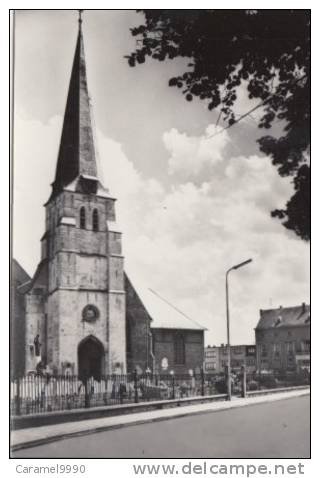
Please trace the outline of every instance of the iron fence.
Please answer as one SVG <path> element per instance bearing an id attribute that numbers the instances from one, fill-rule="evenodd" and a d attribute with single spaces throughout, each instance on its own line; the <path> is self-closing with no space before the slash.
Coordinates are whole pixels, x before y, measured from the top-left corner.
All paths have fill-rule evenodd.
<path id="1" fill-rule="evenodd" d="M 48 376 L 32 375 L 16 379 L 11 382 L 11 416 L 50 412 L 102 406 L 110 406 L 150 401 L 175 399 L 228 393 L 224 374 L 209 374 L 201 373 L 197 375 L 158 375 L 133 373 L 124 375 L 106 375 L 97 380 L 93 378 L 83 379 L 77 376 Z M 246 385 L 246 391 L 250 391 L 310 384 L 309 374 L 288 374 L 284 375 L 272 373 L 261 374 L 256 373 L 246 373 L 245 377 Z M 237 395 L 242 394 L 244 389 L 244 373 L 232 374 L 232 394 Z"/>
<path id="2" fill-rule="evenodd" d="M 220 393 L 209 376 L 202 374 L 192 376 L 188 375 L 157 375 L 132 373 L 124 375 L 106 375 L 97 380 L 93 378 L 83 379 L 77 376 L 47 376 L 33 375 L 15 379 L 11 383 L 11 415 L 13 416 L 93 407 L 118 405 L 159 400 L 166 400 L 208 395 Z"/>

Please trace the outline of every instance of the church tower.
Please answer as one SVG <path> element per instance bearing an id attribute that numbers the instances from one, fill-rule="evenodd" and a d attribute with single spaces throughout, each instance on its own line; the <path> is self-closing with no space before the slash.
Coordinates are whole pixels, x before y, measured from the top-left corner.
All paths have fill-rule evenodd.
<path id="1" fill-rule="evenodd" d="M 42 257 L 30 289 L 26 295 L 26 369 L 33 369 L 39 359 L 60 375 L 67 367 L 75 375 L 96 377 L 116 371 L 126 373 L 126 337 L 124 276 L 121 237 L 115 218 L 115 200 L 103 185 L 98 175 L 88 92 L 81 17 L 80 12 L 79 29 L 64 118 L 55 176 L 50 197 L 45 205 L 46 211 L 45 233 L 42 239 Z"/>

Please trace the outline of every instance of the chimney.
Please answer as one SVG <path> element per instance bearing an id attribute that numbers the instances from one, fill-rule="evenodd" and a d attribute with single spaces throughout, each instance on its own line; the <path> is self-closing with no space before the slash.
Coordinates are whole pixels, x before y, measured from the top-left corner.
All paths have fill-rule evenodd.
<path id="1" fill-rule="evenodd" d="M 305 313 L 306 309 L 306 305 L 304 301 L 302 304 L 302 312 Z"/>

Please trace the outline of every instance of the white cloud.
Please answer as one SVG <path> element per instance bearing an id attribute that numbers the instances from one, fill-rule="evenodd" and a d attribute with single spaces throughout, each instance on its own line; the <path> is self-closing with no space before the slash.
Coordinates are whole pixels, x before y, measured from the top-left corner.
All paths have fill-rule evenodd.
<path id="1" fill-rule="evenodd" d="M 121 164 L 123 175 L 131 178 L 132 184 L 126 188 L 115 182 L 113 188 L 119 197 L 118 210 L 122 219 L 127 269 L 136 277 L 165 295 L 173 302 L 212 330 L 207 334 L 211 342 L 223 342 L 225 335 L 225 312 L 224 279 L 225 270 L 231 265 L 252 256 L 255 262 L 246 269 L 235 273 L 232 279 L 231 303 L 234 319 L 232 327 L 234 341 L 253 341 L 253 329 L 258 319 L 259 309 L 264 307 L 295 304 L 308 299 L 308 247 L 291 233 L 287 232 L 280 223 L 270 217 L 270 210 L 285 203 L 292 190 L 289 181 L 279 177 L 269 158 L 254 156 L 247 158 L 240 156 L 223 160 L 223 149 L 228 138 L 214 144 L 215 152 L 212 156 L 208 144 L 205 156 L 199 146 L 207 141 L 208 129 L 202 137 L 193 137 L 171 130 L 164 138 L 168 147 L 170 137 L 170 159 L 178 157 L 182 167 L 183 155 L 196 161 L 214 157 L 219 159 L 210 162 L 211 174 L 199 184 L 194 184 L 191 172 L 198 179 L 197 166 L 187 160 L 186 168 L 192 166 L 188 180 L 177 182 L 167 189 L 157 180 L 144 179 L 134 168 L 131 162 L 123 155 Z M 116 167 L 107 161 L 105 169 Z M 169 161 L 169 171 L 172 166 Z"/>
<path id="2" fill-rule="evenodd" d="M 123 241 L 126 268 L 131 276 L 145 283 L 156 290 L 209 329 L 207 336 L 210 343 L 225 342 L 225 299 L 224 282 L 226 268 L 251 256 L 255 260 L 251 265 L 232 274 L 230 287 L 231 313 L 231 336 L 234 343 L 254 341 L 253 329 L 258 319 L 259 309 L 272 306 L 297 304 L 308 299 L 308 247 L 291 233 L 287 232 L 278 222 L 270 217 L 270 210 L 285 203 L 291 191 L 291 184 L 279 177 L 268 158 L 253 156 L 246 158 L 241 156 L 225 159 L 222 152 L 229 137 L 208 139 L 211 127 L 202 136 L 190 138 L 174 129 L 163 137 L 170 154 L 169 169 L 175 168 L 175 179 L 183 167 L 183 156 L 187 158 L 185 166 L 189 178 L 177 181 L 171 186 L 164 185 L 158 178 L 144 178 L 125 154 L 119 143 L 98 134 L 101 169 L 105 184 L 118 200 L 116 204 L 117 216 L 124 232 Z M 39 239 L 44 230 L 43 205 L 53 178 L 56 159 L 59 119 L 54 119 L 46 125 L 23 120 L 20 126 L 26 138 L 25 146 L 16 152 L 15 191 L 19 201 L 15 223 L 15 254 L 25 268 L 33 262 L 33 270 L 39 253 Z M 210 167 L 210 173 L 199 181 L 198 167 Z M 39 188 L 35 189 L 34 176 L 36 172 Z"/>
<path id="3" fill-rule="evenodd" d="M 193 136 L 188 136 L 184 133 L 181 133 L 174 128 L 163 134 L 163 142 L 170 154 L 169 163 L 169 174 L 182 173 L 193 175 L 199 174 L 205 165 L 222 161 L 223 157 L 222 152 L 228 141 L 228 135 L 226 130 L 214 137 L 213 136 L 218 130 L 213 125 L 209 125 L 206 130 L 204 135 L 199 137 Z"/>
<path id="4" fill-rule="evenodd" d="M 39 121 L 26 119 L 21 112 L 16 112 L 15 117 L 15 138 L 13 159 L 14 185 L 13 224 L 13 252 L 16 259 L 20 260 L 24 268 L 32 275 L 36 264 L 40 257 L 40 239 L 44 231 L 45 212 L 42 206 L 48 199 L 51 192 L 50 185 L 53 181 L 60 139 L 62 120 L 60 116 L 53 117 L 45 125 Z"/>

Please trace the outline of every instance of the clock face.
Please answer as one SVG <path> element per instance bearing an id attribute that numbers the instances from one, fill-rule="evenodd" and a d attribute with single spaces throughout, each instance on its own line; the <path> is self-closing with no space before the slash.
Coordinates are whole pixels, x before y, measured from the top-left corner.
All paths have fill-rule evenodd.
<path id="1" fill-rule="evenodd" d="M 82 313 L 82 317 L 84 321 L 89 322 L 94 322 L 99 316 L 99 311 L 97 307 L 93 305 L 89 304 L 83 309 Z"/>

